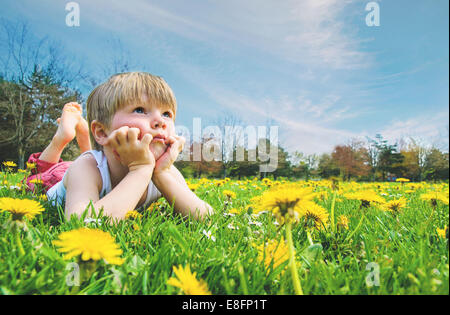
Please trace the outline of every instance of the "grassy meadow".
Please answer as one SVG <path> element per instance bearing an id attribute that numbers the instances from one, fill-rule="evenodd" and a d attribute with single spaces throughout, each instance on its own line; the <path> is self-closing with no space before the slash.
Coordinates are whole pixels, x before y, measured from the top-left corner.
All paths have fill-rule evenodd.
<path id="1" fill-rule="evenodd" d="M 229 180 L 189 179 L 188 183 L 192 190 L 215 209 L 215 215 L 204 221 L 197 221 L 174 214 L 170 205 L 163 199 L 140 211 L 131 211 L 125 220 L 113 222 L 107 217 L 65 219 L 63 209 L 52 206 L 41 192 L 29 193 L 21 182 L 29 171 L 2 164 L 0 190 L 0 294 L 211 294 L 215 295 L 254 294 L 270 295 L 291 294 L 449 294 L 448 228 L 449 214 L 449 183 L 362 183 L 325 180 L 317 181 L 298 181 L 262 179 Z M 29 199 L 35 202 L 23 207 L 19 200 Z"/>

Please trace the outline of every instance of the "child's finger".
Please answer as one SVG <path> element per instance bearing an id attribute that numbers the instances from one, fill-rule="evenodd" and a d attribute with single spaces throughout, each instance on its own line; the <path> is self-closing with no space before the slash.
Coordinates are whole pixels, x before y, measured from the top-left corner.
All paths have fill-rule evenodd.
<path id="1" fill-rule="evenodd" d="M 141 142 L 146 146 L 149 147 L 151 142 L 153 138 L 151 134 L 145 134 L 142 138 Z"/>
<path id="2" fill-rule="evenodd" d="M 170 135 L 167 139 L 166 137 L 165 143 L 170 146 L 171 145 L 176 142 L 176 141 L 175 137 L 171 136 Z"/>
<path id="3" fill-rule="evenodd" d="M 112 146 L 118 145 L 116 137 L 117 133 L 117 131 L 114 131 L 107 137 L 106 142 L 104 145 L 114 145 Z"/>
<path id="4" fill-rule="evenodd" d="M 177 136 L 177 139 L 179 143 L 179 145 L 180 153 L 183 149 L 186 141 L 185 137 L 181 136 Z"/>
<path id="5" fill-rule="evenodd" d="M 174 139 L 174 141 L 170 143 L 176 145 L 172 146 L 172 149 L 178 151 L 177 153 L 181 152 L 184 146 L 185 140 L 185 138 L 181 136 L 176 136 L 170 137 Z"/>
<path id="6" fill-rule="evenodd" d="M 128 141 L 132 142 L 136 142 L 139 136 L 140 132 L 141 131 L 137 128 L 129 128 L 128 131 Z"/>
<path id="7" fill-rule="evenodd" d="M 117 141 L 119 145 L 126 143 L 127 139 L 127 136 L 129 127 L 125 126 L 116 130 L 116 141 Z"/>

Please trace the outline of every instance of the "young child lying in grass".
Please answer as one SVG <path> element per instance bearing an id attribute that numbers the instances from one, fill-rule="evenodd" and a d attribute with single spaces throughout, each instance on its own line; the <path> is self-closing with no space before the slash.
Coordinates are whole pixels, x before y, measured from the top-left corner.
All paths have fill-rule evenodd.
<path id="1" fill-rule="evenodd" d="M 32 189 L 32 178 L 41 178 L 49 200 L 54 200 L 61 205 L 65 200 L 65 211 L 67 218 L 74 214 L 81 216 L 91 201 L 97 213 L 102 207 L 104 215 L 123 220 L 127 212 L 142 206 L 146 207 L 162 195 L 169 203 L 174 205 L 174 210 L 179 213 L 199 218 L 212 214 L 213 210 L 210 205 L 198 198 L 188 187 L 182 175 L 173 164 L 184 145 L 185 139 L 176 135 L 174 123 L 177 106 L 172 90 L 162 78 L 141 71 L 114 75 L 106 82 L 95 88 L 89 96 L 87 102 L 87 121 L 83 119 L 81 106 L 76 103 L 69 103 L 64 106 L 57 131 L 51 142 L 42 153 L 32 154 L 27 162 L 36 163 L 37 172 L 26 180 Z M 63 148 L 76 137 L 82 153 L 74 162 L 63 162 L 60 158 Z M 91 150 L 91 142 L 94 143 L 95 150 Z"/>

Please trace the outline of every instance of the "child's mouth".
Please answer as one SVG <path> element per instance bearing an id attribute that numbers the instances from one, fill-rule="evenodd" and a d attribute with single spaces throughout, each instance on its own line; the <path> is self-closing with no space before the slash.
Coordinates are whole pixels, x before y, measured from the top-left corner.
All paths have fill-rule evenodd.
<path id="1" fill-rule="evenodd" d="M 159 142 L 163 144 L 165 144 L 165 137 L 162 135 L 157 135 L 155 136 L 154 136 L 152 141 L 155 142 Z"/>

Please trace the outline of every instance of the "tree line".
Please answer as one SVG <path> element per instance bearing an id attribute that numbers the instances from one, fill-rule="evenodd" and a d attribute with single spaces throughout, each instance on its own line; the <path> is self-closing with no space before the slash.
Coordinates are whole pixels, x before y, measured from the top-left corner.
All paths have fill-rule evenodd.
<path id="1" fill-rule="evenodd" d="M 369 181 L 393 181 L 397 178 L 407 178 L 412 181 L 430 180 L 435 181 L 448 180 L 449 174 L 449 154 L 437 148 L 420 145 L 417 140 L 411 139 L 394 144 L 390 144 L 379 133 L 374 139 L 360 140 L 350 140 L 349 144 L 336 145 L 330 153 L 316 154 L 307 154 L 297 151 L 289 153 L 281 146 L 277 147 L 278 154 L 277 167 L 274 172 L 266 173 L 260 172 L 260 165 L 266 162 L 257 159 L 249 162 L 248 156 L 256 153 L 261 142 L 266 142 L 264 149 L 271 145 L 269 139 L 259 139 L 258 146 L 251 150 L 245 148 L 241 148 L 244 152 L 245 160 L 240 162 L 235 159 L 206 161 L 178 160 L 176 165 L 185 176 L 194 177 L 228 177 L 240 179 L 252 177 L 293 178 L 309 180 L 314 179 L 340 178 L 344 180 Z M 211 139 L 203 139 L 201 143 L 196 145 L 204 146 Z M 188 154 L 192 155 L 194 144 L 192 144 Z M 235 146 L 233 154 L 234 158 L 239 147 Z"/>

